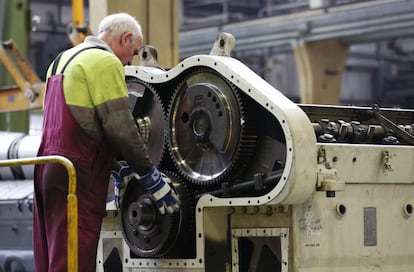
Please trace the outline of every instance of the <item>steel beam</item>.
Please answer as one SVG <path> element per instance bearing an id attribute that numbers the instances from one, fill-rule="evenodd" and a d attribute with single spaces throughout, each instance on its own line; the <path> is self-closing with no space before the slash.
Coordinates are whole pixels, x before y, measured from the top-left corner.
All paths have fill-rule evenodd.
<path id="1" fill-rule="evenodd" d="M 414 1 L 396 0 L 384 0 L 380 1 L 372 1 L 347 5 L 338 7 L 329 7 L 322 9 L 312 9 L 307 11 L 281 16 L 277 16 L 237 23 L 228 24 L 195 30 L 180 32 L 180 57 L 183 58 L 198 54 L 207 54 L 211 47 L 211 43 L 219 32 L 225 32 L 232 33 L 236 39 L 236 46 L 235 51 L 240 51 L 264 48 L 284 47 L 293 45 L 299 42 L 319 41 L 329 39 L 339 39 L 341 43 L 350 44 L 360 42 L 367 42 L 402 37 L 414 34 Z"/>

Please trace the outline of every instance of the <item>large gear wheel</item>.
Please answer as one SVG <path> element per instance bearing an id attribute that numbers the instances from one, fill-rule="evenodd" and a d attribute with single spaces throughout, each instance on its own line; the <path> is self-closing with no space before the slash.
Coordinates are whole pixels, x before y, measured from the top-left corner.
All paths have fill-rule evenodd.
<path id="1" fill-rule="evenodd" d="M 163 157 L 164 151 L 166 144 L 166 134 L 165 130 L 166 126 L 165 111 L 161 100 L 156 90 L 151 85 L 133 77 L 127 77 L 126 82 L 129 95 L 130 107 L 137 124 L 140 134 L 146 146 L 148 154 L 152 162 L 157 166 L 159 165 Z"/>
<path id="2" fill-rule="evenodd" d="M 254 150 L 254 134 L 250 130 L 250 125 L 246 118 L 243 106 L 236 87 L 213 70 L 206 68 L 197 68 L 186 76 L 176 89 L 171 101 L 169 111 L 169 150 L 173 160 L 181 174 L 191 182 L 197 185 L 213 185 L 224 178 L 233 177 L 235 173 L 239 173 Z"/>
<path id="3" fill-rule="evenodd" d="M 194 202 L 193 195 L 185 185 L 178 180 L 178 176 L 171 172 L 163 172 L 173 181 L 170 185 L 176 193 L 180 201 L 180 207 L 179 211 L 172 214 L 161 215 L 158 210 L 151 194 L 134 179 L 130 181 L 125 189 L 120 211 L 124 238 L 132 253 L 139 257 L 163 257 L 176 256 L 180 254 L 186 255 L 195 250 L 191 244 L 189 231 L 194 231 Z"/>

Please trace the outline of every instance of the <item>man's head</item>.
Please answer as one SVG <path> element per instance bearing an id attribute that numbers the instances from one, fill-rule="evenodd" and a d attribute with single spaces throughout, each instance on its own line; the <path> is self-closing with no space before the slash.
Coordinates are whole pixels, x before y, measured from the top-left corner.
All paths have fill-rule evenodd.
<path id="1" fill-rule="evenodd" d="M 109 15 L 102 20 L 98 28 L 98 37 L 107 43 L 111 48 L 117 57 L 119 58 L 123 65 L 131 65 L 133 58 L 133 56 L 137 54 L 140 47 L 142 46 L 143 38 L 141 27 L 135 18 L 125 13 L 118 13 Z"/>

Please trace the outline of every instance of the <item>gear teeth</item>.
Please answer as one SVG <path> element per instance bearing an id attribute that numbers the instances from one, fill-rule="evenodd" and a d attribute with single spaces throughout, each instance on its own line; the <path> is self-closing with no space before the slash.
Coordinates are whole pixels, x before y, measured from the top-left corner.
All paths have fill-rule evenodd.
<path id="1" fill-rule="evenodd" d="M 256 142 L 257 138 L 256 133 L 255 123 L 250 116 L 251 114 L 244 109 L 244 102 L 240 95 L 236 86 L 211 69 L 203 67 L 198 67 L 188 72 L 184 78 L 177 86 L 173 94 L 171 99 L 168 113 L 169 117 L 168 123 L 169 129 L 168 141 L 169 147 L 169 153 L 178 171 L 190 182 L 197 185 L 205 186 L 214 185 L 224 180 L 230 180 L 236 178 L 242 172 L 252 156 L 256 146 Z M 197 175 L 191 175 L 198 169 L 188 169 L 192 167 L 180 161 L 180 157 L 175 155 L 181 147 L 173 143 L 178 136 L 174 135 L 175 129 L 172 118 L 177 118 L 176 103 L 181 101 L 179 101 L 182 90 L 187 87 L 187 82 L 204 83 L 208 73 L 213 77 L 206 81 L 209 84 L 214 85 L 214 80 L 218 80 L 220 84 L 225 85 L 229 88 L 225 91 L 230 91 L 234 97 L 238 105 L 229 105 L 237 107 L 237 111 L 241 124 L 239 132 L 239 137 L 235 136 L 233 140 L 237 141 L 235 149 L 224 169 L 220 169 L 221 172 L 215 173 L 213 178 L 207 180 L 198 178 Z M 224 92 L 218 86 L 217 90 Z M 224 96 L 227 94 L 220 93 Z M 198 159 L 203 161 L 203 158 Z"/>
<path id="2" fill-rule="evenodd" d="M 139 93 L 148 90 L 152 93 L 153 97 L 153 102 L 145 104 L 147 105 L 149 104 L 151 108 L 145 113 L 151 115 L 151 114 L 155 115 L 160 113 L 159 109 L 161 109 L 162 118 L 162 125 L 157 131 L 153 131 L 158 124 L 149 124 L 148 133 L 148 137 L 155 142 L 148 144 L 147 147 L 147 151 L 150 158 L 154 165 L 158 167 L 164 159 L 166 151 L 167 141 L 167 117 L 166 110 L 158 92 L 152 85 L 129 75 L 126 79 L 126 83 L 128 87 L 136 87 L 137 90 L 133 90 Z M 163 135 L 162 140 L 155 138 L 159 135 Z M 157 121 L 161 118 L 157 118 L 153 121 Z M 131 88 L 128 88 L 129 93 Z M 134 115 L 134 109 L 130 109 L 133 111 Z M 133 118 L 136 118 L 135 114 Z M 137 124 L 138 128 L 139 126 L 138 122 Z"/>
<path id="3" fill-rule="evenodd" d="M 177 223 L 179 224 L 177 234 L 172 242 L 170 250 L 166 253 L 164 257 L 169 258 L 195 258 L 195 242 L 192 237 L 195 237 L 195 206 L 194 191 L 192 187 L 192 184 L 188 184 L 182 177 L 172 171 L 164 171 L 162 172 L 172 179 L 178 181 L 174 183 L 175 191 L 180 200 L 180 219 Z"/>
<path id="4" fill-rule="evenodd" d="M 258 141 L 256 121 L 254 119 L 253 109 L 249 108 L 249 102 L 245 99 L 238 93 L 238 98 L 241 109 L 243 121 L 242 129 L 238 151 L 235 155 L 234 161 L 228 174 L 223 179 L 224 181 L 228 181 L 230 182 L 236 179 L 239 179 L 243 171 L 245 171 L 247 166 L 253 156 Z"/>
<path id="5" fill-rule="evenodd" d="M 195 251 L 195 246 L 191 245 L 193 236 L 188 234 L 195 231 L 194 208 L 194 193 L 180 179 L 178 175 L 172 172 L 163 171 L 172 181 L 172 187 L 181 201 L 179 212 L 160 216 L 157 212 L 153 213 L 156 209 L 155 205 L 150 194 L 137 182 L 129 182 L 125 191 L 124 198 L 120 209 L 124 240 L 130 249 L 132 257 L 152 257 L 193 256 Z M 135 211 L 130 209 L 137 209 Z"/>

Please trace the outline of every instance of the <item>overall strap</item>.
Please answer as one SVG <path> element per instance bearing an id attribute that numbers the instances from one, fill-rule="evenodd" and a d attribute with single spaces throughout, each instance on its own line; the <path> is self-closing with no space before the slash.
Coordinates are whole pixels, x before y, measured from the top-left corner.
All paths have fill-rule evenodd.
<path id="1" fill-rule="evenodd" d="M 81 49 L 71 56 L 67 62 L 65 64 L 60 73 L 63 74 L 67 66 L 77 55 L 83 51 L 90 49 L 98 49 L 107 50 L 103 47 L 98 46 L 95 46 L 91 47 L 86 47 Z M 62 51 L 56 58 L 54 62 L 52 67 L 52 71 L 51 75 L 55 75 L 58 64 L 63 53 Z"/>
<path id="2" fill-rule="evenodd" d="M 55 59 L 53 64 L 51 74 L 52 76 L 55 75 L 58 64 L 63 53 L 62 51 Z"/>

